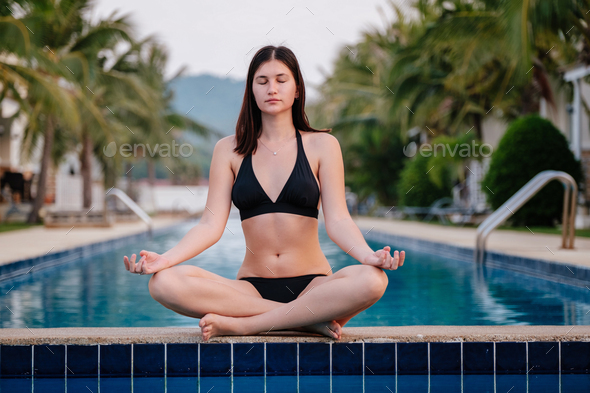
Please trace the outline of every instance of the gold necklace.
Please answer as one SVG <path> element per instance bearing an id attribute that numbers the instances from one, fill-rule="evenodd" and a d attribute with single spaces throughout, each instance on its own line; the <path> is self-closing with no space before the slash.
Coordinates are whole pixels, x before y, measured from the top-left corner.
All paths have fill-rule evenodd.
<path id="1" fill-rule="evenodd" d="M 273 150 L 269 148 L 261 141 L 263 140 L 259 139 L 262 144 L 276 156 L 277 152 L 283 147 L 284 147 L 284 146 L 287 142 L 281 146 L 281 148 L 280 148 L 276 151 L 271 151 Z"/>

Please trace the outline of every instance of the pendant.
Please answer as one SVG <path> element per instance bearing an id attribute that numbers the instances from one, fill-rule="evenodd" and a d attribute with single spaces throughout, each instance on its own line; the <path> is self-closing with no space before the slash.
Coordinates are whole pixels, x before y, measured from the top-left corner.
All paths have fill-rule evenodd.
<path id="1" fill-rule="evenodd" d="M 274 155 L 278 154 L 276 153 L 278 152 L 273 152 Z"/>

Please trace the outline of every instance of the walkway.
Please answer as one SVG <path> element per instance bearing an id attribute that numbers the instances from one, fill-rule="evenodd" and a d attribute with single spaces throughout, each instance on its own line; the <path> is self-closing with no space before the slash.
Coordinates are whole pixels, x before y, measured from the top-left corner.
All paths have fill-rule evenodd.
<path id="1" fill-rule="evenodd" d="M 44 255 L 50 252 L 54 252 L 73 248 L 85 245 L 135 234 L 147 231 L 147 226 L 142 220 L 130 222 L 119 222 L 110 227 L 93 227 L 55 228 L 47 228 L 43 226 L 5 232 L 0 233 L 0 243 L 2 251 L 0 255 L 0 265 L 15 261 Z M 175 217 L 167 216 L 153 217 L 153 228 L 156 229 L 176 224 L 185 219 L 185 215 Z"/>

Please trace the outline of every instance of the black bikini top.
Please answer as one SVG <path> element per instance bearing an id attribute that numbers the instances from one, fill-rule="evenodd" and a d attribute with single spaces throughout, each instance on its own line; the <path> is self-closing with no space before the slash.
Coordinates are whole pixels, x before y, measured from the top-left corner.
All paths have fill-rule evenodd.
<path id="1" fill-rule="evenodd" d="M 320 196 L 320 191 L 305 153 L 300 132 L 296 129 L 297 145 L 297 155 L 296 162 L 291 174 L 275 202 L 272 202 L 258 181 L 252 168 L 252 153 L 245 156 L 238 172 L 231 194 L 233 203 L 240 211 L 241 221 L 251 217 L 267 213 L 282 212 L 318 218 L 318 211 L 317 207 Z"/>

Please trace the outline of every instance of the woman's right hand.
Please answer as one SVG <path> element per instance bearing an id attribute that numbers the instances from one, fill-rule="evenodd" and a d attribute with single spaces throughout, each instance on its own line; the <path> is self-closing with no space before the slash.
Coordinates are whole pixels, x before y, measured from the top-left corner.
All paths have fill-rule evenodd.
<path id="1" fill-rule="evenodd" d="M 140 252 L 141 259 L 135 264 L 136 254 L 132 254 L 130 261 L 127 256 L 124 256 L 124 262 L 126 269 L 132 273 L 139 274 L 152 274 L 167 268 L 170 267 L 169 261 L 161 255 L 157 254 L 157 253 L 144 250 Z"/>

